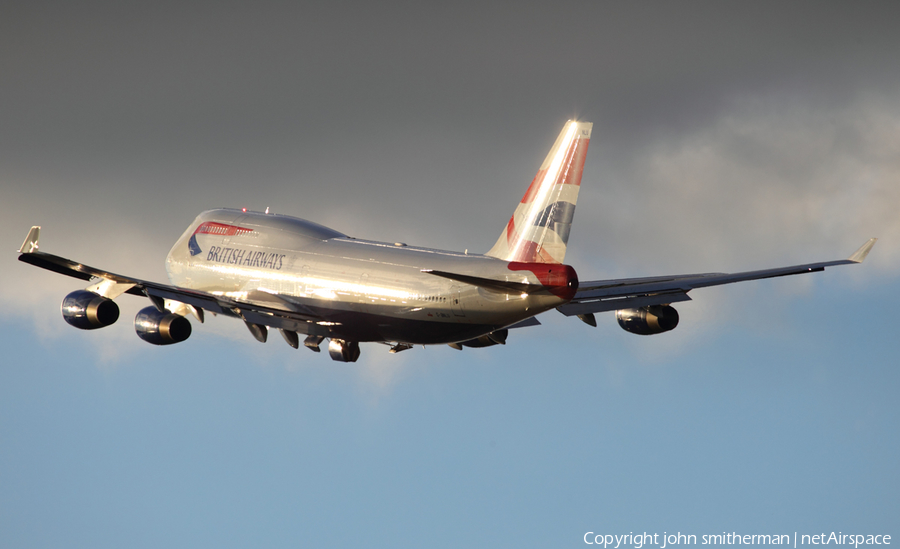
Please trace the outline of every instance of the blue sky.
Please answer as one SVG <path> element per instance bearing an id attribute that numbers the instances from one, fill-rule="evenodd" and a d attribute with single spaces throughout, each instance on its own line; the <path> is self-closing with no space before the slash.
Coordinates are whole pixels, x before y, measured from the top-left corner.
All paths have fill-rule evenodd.
<path id="1" fill-rule="evenodd" d="M 849 532 L 899 535 L 897 327 L 900 253 L 900 110 L 896 8 L 890 5 L 781 5 L 555 6 L 370 7 L 348 4 L 328 8 L 87 5 L 79 9 L 33 3 L 13 5 L 0 22 L 0 84 L 0 239 L 10 255 L 0 272 L 0 349 L 0 545 L 12 547 L 343 547 L 582 547 L 584 532 L 783 533 Z M 41 249 L 136 277 L 165 281 L 164 254 L 198 212 L 215 207 L 251 207 L 309 218 L 355 236 L 452 249 L 487 250 L 495 240 L 565 120 L 575 116 L 595 123 L 567 258 L 583 279 L 749 269 L 844 258 L 872 235 L 881 238 L 866 262 L 816 274 L 694 291 L 675 331 L 651 338 L 627 334 L 606 314 L 595 329 L 551 311 L 540 326 L 511 332 L 508 345 L 483 349 L 417 348 L 392 356 L 380 345 L 364 345 L 359 363 L 342 364 L 272 339 L 262 346 L 238 322 L 212 317 L 182 344 L 159 349 L 138 340 L 129 321 L 146 301 L 123 295 L 121 321 L 95 333 L 73 330 L 59 316 L 59 301 L 84 284 L 16 262 L 14 253 L 32 224 L 42 224 Z"/>
<path id="2" fill-rule="evenodd" d="M 814 318 L 805 329 L 780 338 L 728 327 L 710 334 L 692 350 L 674 357 L 642 358 L 622 343 L 615 327 L 599 327 L 589 340 L 581 326 L 517 337 L 507 347 L 478 354 L 440 349 L 411 351 L 402 366 L 379 364 L 395 376 L 381 385 L 367 366 L 340 364 L 282 345 L 233 342 L 199 333 L 181 348 L 157 349 L 105 366 L 79 357 L 92 355 L 89 342 L 67 337 L 48 345 L 19 327 L 6 330 L 8 336 L 32 344 L 3 370 L 3 527 L 10 545 L 137 546 L 355 545 L 363 539 L 376 546 L 575 546 L 584 532 L 677 531 L 697 533 L 825 531 L 892 532 L 896 517 L 896 368 L 891 345 L 871 330 L 897 303 L 855 295 L 825 282 L 821 291 L 839 295 L 822 303 L 802 299 L 792 323 Z"/>

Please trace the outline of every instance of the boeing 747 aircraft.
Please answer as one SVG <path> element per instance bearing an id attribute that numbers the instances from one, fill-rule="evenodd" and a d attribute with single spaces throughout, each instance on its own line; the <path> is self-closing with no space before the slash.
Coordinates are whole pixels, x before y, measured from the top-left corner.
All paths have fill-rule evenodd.
<path id="1" fill-rule="evenodd" d="M 493 247 L 482 255 L 360 239 L 297 217 L 236 209 L 218 209 L 202 212 L 175 243 L 165 261 L 170 284 L 151 282 L 98 269 L 39 250 L 40 226 L 32 227 L 19 251 L 20 261 L 90 282 L 87 288 L 69 293 L 62 302 L 63 319 L 79 329 L 95 329 L 114 324 L 120 315 L 114 299 L 125 293 L 148 298 L 151 305 L 139 311 L 133 323 L 138 336 L 151 344 L 166 345 L 185 341 L 192 334 L 188 314 L 202 323 L 206 312 L 239 318 L 259 342 L 266 342 L 269 328 L 277 329 L 292 348 L 302 345 L 317 352 L 326 338 L 332 360 L 354 362 L 359 358 L 361 341 L 387 344 L 394 353 L 419 345 L 447 344 L 457 349 L 505 344 L 509 329 L 540 324 L 535 316 L 552 308 L 596 327 L 595 312 L 614 311 L 620 327 L 634 334 L 651 335 L 675 329 L 679 314 L 670 304 L 692 299 L 687 294 L 694 289 L 742 281 L 820 271 L 832 266 L 862 262 L 877 239 L 872 238 L 847 259 L 732 274 L 714 273 L 580 282 L 573 267 L 563 264 L 593 124 L 568 121 Z"/>

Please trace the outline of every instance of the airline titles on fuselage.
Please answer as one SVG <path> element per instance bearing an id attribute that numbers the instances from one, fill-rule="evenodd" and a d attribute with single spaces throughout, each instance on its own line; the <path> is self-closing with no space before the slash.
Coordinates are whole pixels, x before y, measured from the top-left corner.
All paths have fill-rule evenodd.
<path id="1" fill-rule="evenodd" d="M 225 248 L 217 246 L 212 246 L 209 251 L 206 259 L 213 262 L 246 266 L 267 268 L 278 270 L 282 269 L 284 254 L 270 253 L 258 251 L 253 251 L 237 248 Z"/>

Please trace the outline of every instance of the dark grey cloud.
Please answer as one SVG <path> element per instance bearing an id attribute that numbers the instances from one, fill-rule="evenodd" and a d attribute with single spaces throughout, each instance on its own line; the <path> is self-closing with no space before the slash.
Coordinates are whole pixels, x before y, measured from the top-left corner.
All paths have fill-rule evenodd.
<path id="1" fill-rule="evenodd" d="M 872 236 L 900 235 L 890 204 L 896 200 L 900 38 L 895 28 L 899 8 L 893 3 L 638 3 L 458 4 L 449 5 L 342 3 L 314 6 L 281 3 L 57 4 L 34 2 L 7 5 L 0 24 L 0 197 L 8 210 L 1 223 L 5 248 L 16 249 L 30 224 L 44 224 L 44 242 L 51 250 L 142 276 L 163 279 L 162 257 L 198 211 L 219 206 L 267 208 L 316 220 L 355 235 L 458 249 L 485 250 L 493 243 L 565 119 L 575 117 L 596 122 L 569 258 L 584 275 L 752 267 L 763 261 L 818 260 Z M 889 267 L 900 254 L 887 238 L 875 249 Z M 4 270 L 4 285 L 23 270 Z"/>

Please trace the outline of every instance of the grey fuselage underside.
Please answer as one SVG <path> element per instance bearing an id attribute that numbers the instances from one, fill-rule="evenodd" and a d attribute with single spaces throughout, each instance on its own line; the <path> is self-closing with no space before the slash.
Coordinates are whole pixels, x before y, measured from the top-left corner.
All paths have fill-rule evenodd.
<path id="1" fill-rule="evenodd" d="M 296 312 L 304 318 L 291 326 L 297 332 L 349 340 L 436 344 L 464 341 L 513 324 L 566 302 L 555 295 L 527 295 L 503 294 L 421 272 L 426 269 L 515 282 L 537 284 L 537 279 L 528 271 L 509 271 L 507 262 L 492 257 L 356 239 L 314 223 L 284 215 L 266 214 L 219 208 L 201 213 L 167 254 L 166 267 L 170 281 L 177 286 L 199 290 L 245 302 Z M 197 233 L 202 226 L 219 225 L 241 228 L 236 234 Z"/>

